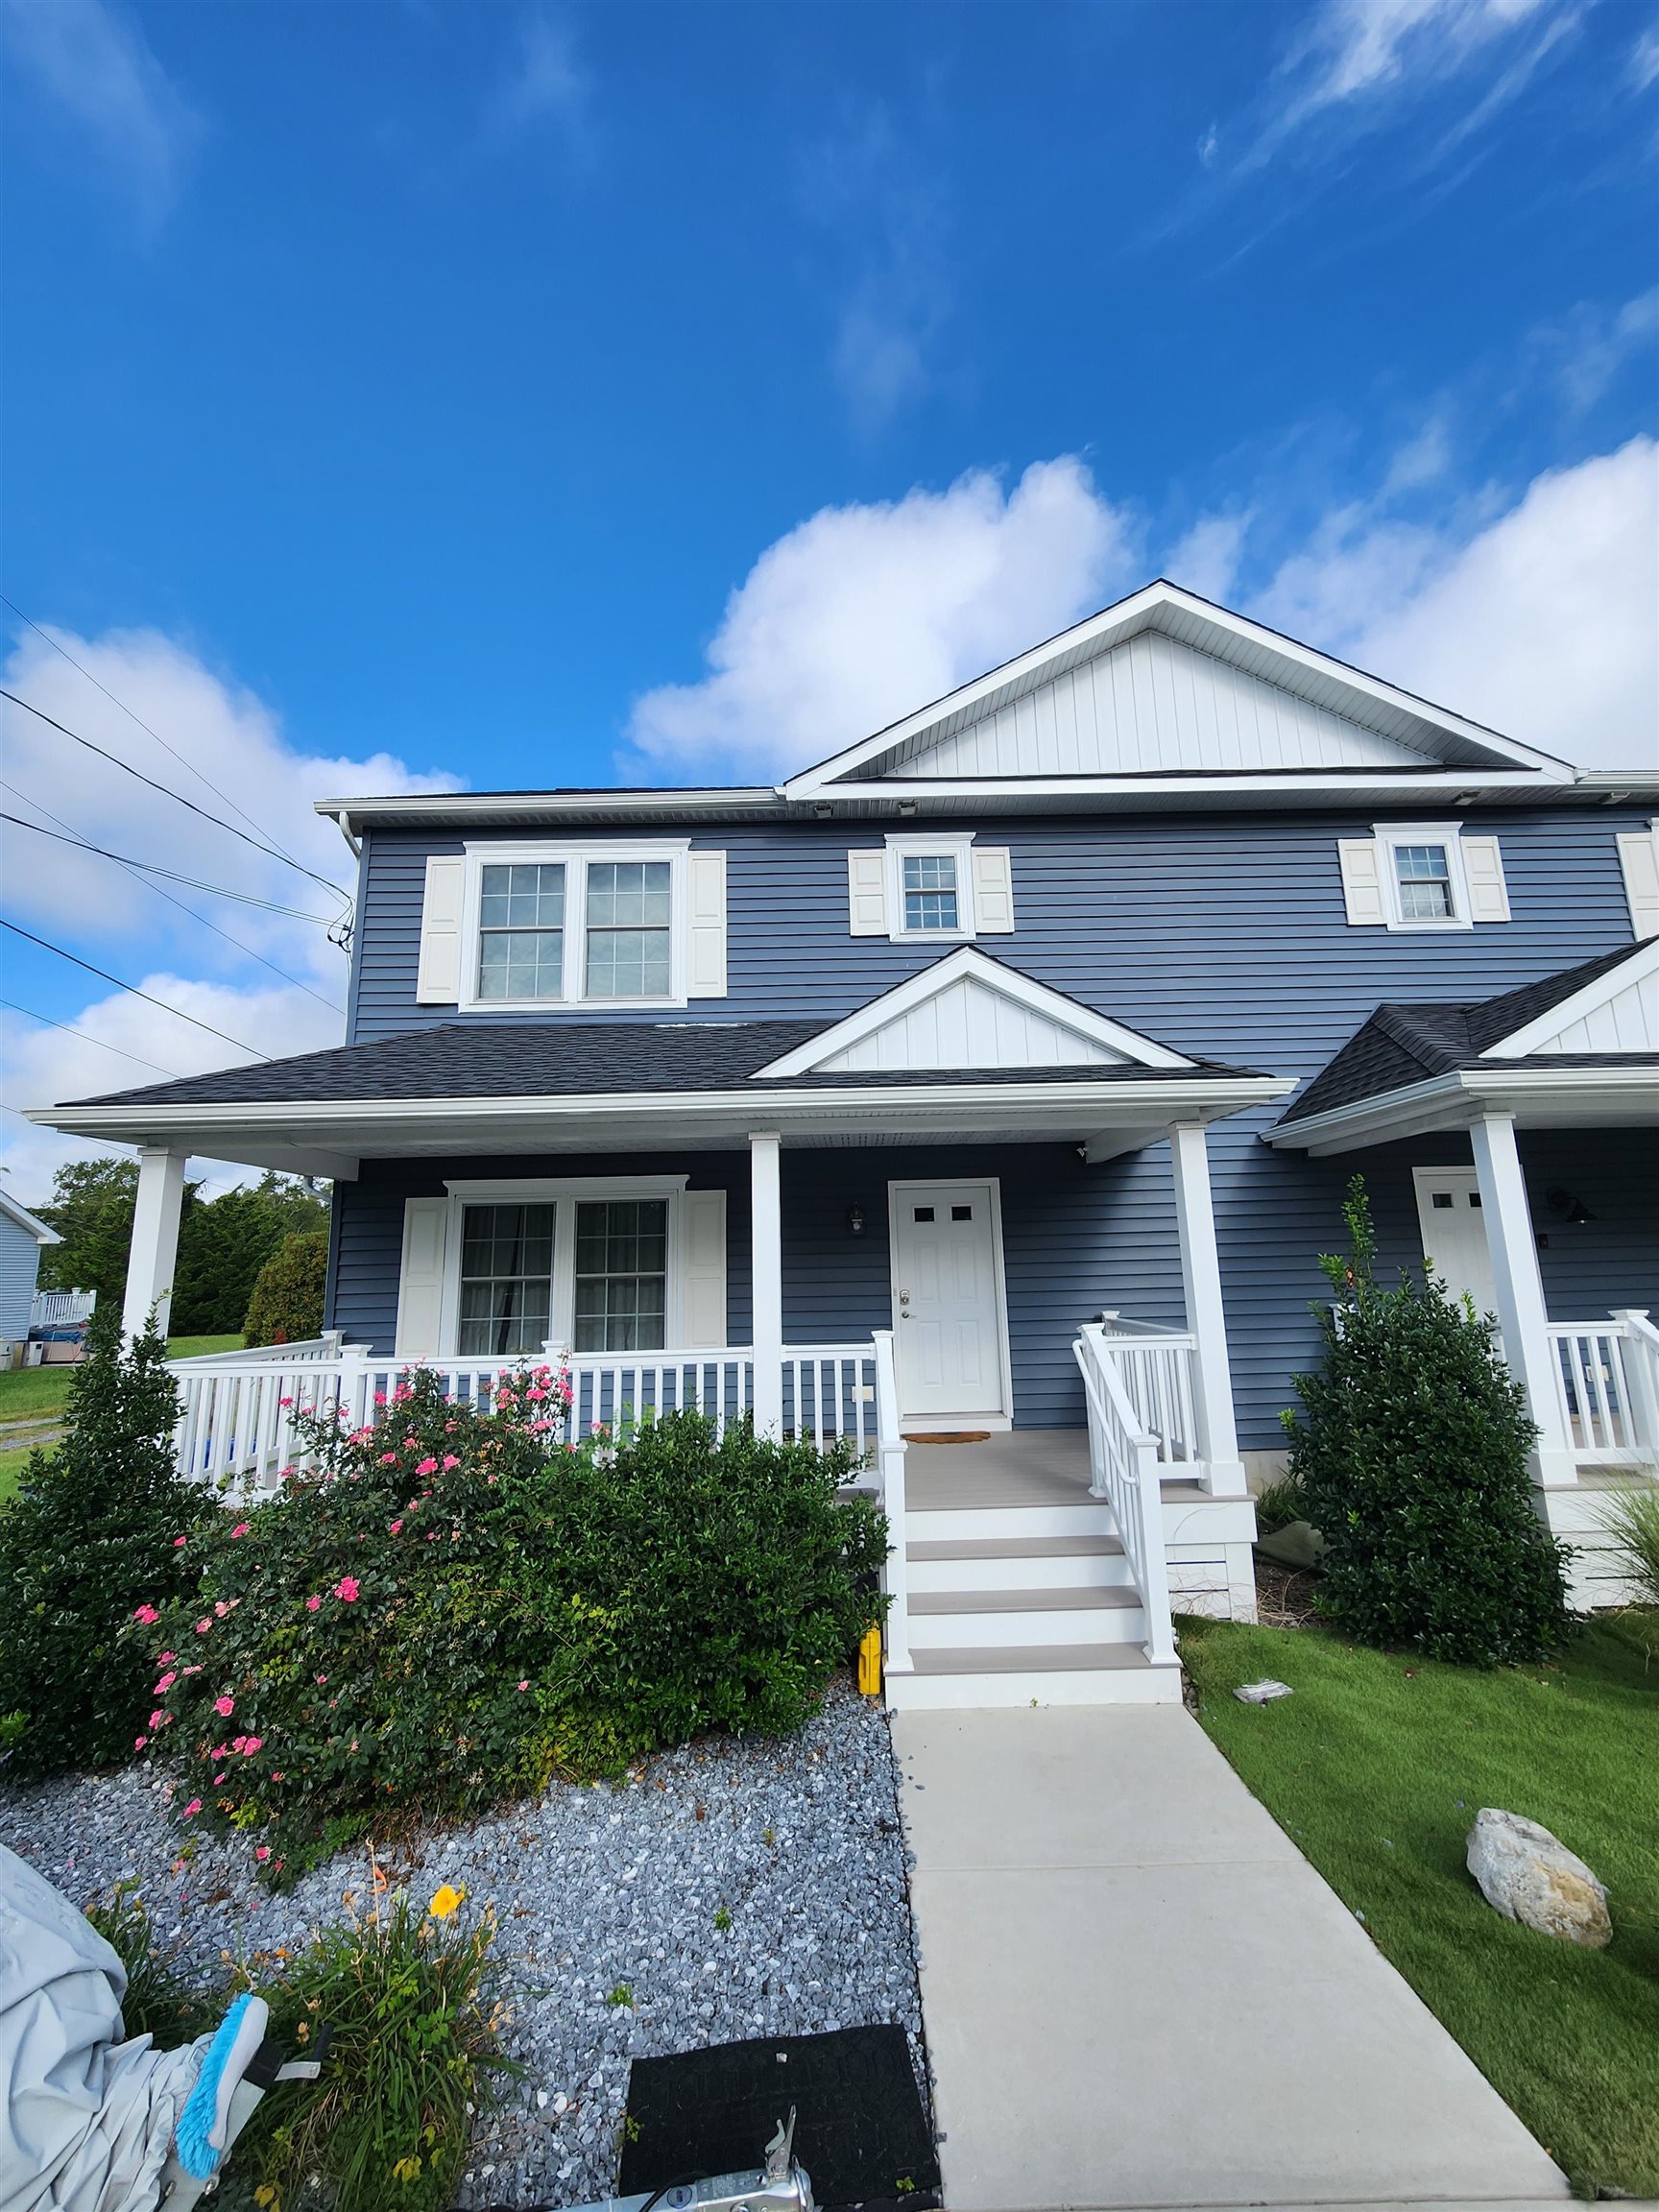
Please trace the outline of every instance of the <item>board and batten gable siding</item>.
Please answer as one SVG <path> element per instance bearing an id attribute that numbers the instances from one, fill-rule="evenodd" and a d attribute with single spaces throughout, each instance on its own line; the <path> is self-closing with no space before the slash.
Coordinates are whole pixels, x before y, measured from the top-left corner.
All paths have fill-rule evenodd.
<path id="1" fill-rule="evenodd" d="M 40 1247 L 35 1236 L 5 1214 L 0 1214 L 0 1343 L 27 1338 L 32 1302 L 36 1285 Z"/>

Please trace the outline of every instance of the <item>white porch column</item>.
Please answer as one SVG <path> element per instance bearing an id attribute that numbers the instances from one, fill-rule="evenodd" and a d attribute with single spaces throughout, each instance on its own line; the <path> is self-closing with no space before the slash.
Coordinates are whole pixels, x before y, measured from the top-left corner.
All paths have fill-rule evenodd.
<path id="1" fill-rule="evenodd" d="M 1244 1496 L 1248 1489 L 1238 1445 L 1205 1130 L 1201 1123 L 1176 1123 L 1169 1130 L 1187 1324 L 1195 1340 L 1193 1392 L 1199 1449 L 1207 1465 L 1206 1485 L 1214 1495 Z"/>
<path id="2" fill-rule="evenodd" d="M 781 1197 L 781 1137 L 775 1133 L 750 1134 L 752 1184 L 752 1337 L 754 1363 L 753 1417 L 756 1432 L 777 1435 L 781 1426 L 782 1284 Z"/>
<path id="3" fill-rule="evenodd" d="M 123 1334 L 130 1339 L 142 1333 L 155 1306 L 160 1335 L 166 1337 L 177 1255 L 186 1156 L 164 1148 L 143 1147 L 140 1152 L 139 1179 L 123 1308 Z"/>
<path id="4" fill-rule="evenodd" d="M 1547 1314 L 1536 1244 L 1511 1115 L 1486 1115 L 1473 1122 L 1471 1139 L 1494 1281 L 1496 1308 L 1508 1367 L 1525 1391 L 1529 1413 L 1541 1431 L 1533 1455 L 1534 1479 L 1543 1488 L 1571 1485 L 1577 1480 L 1576 1464 L 1556 1377 L 1556 1355 L 1547 1333 Z"/>

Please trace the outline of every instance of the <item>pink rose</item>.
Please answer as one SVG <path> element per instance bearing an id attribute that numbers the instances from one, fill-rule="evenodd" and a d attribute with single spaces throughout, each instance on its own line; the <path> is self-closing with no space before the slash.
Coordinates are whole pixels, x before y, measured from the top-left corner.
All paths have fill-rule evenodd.
<path id="1" fill-rule="evenodd" d="M 354 1602 L 359 1595 L 359 1584 L 355 1577 L 345 1575 L 334 1587 L 334 1593 L 345 1602 Z"/>
<path id="2" fill-rule="evenodd" d="M 325 1686 L 328 1678 L 326 1673 L 319 1673 L 315 1676 L 315 1680 L 318 1686 Z"/>
<path id="3" fill-rule="evenodd" d="M 255 1754 L 262 1746 L 263 1739 L 256 1737 L 249 1737 L 243 1745 L 244 1755 L 250 1757 Z"/>
<path id="4" fill-rule="evenodd" d="M 305 1601 L 306 1609 L 314 1612 L 320 1608 L 322 1600 L 319 1596 L 314 1595 L 307 1598 Z"/>
<path id="5" fill-rule="evenodd" d="M 389 1526 L 389 1532 L 395 1535 L 400 1532 L 403 1526 L 403 1519 L 399 1518 L 393 1521 Z"/>
<path id="6" fill-rule="evenodd" d="M 518 1681 L 517 1685 L 517 1691 L 521 1693 L 527 1691 L 529 1687 L 529 1682 L 527 1677 Z"/>
<path id="7" fill-rule="evenodd" d="M 172 1687 L 177 1679 L 177 1674 L 171 1671 L 162 1675 L 156 1685 L 154 1695 L 162 1695 Z"/>
<path id="8" fill-rule="evenodd" d="M 222 1717 L 229 1717 L 234 1711 L 234 1702 L 232 1697 L 227 1695 L 221 1696 L 214 1701 L 214 1711 Z"/>
<path id="9" fill-rule="evenodd" d="M 156 1608 L 145 1602 L 135 1609 L 132 1618 L 143 1624 L 152 1624 L 157 1621 L 159 1616 Z"/>
<path id="10" fill-rule="evenodd" d="M 230 1609 L 229 1603 L 224 1600 L 220 1600 L 215 1603 L 214 1611 L 217 1618 L 223 1619 L 227 1617 Z"/>
<path id="11" fill-rule="evenodd" d="M 388 1452 L 381 1455 L 379 1462 L 384 1465 L 396 1464 L 397 1455 L 395 1452 Z"/>
<path id="12" fill-rule="evenodd" d="M 157 1708 L 152 1713 L 147 1726 L 153 1731 L 158 1728 L 162 1723 L 163 1712 L 162 1708 Z"/>
<path id="13" fill-rule="evenodd" d="M 446 1455 L 443 1462 L 444 1471 L 451 1471 L 462 1463 L 456 1455 Z"/>
<path id="14" fill-rule="evenodd" d="M 439 1463 L 437 1459 L 429 1456 L 418 1464 L 415 1470 L 418 1476 L 426 1476 L 438 1471 Z"/>
<path id="15" fill-rule="evenodd" d="M 157 1656 L 157 1664 L 164 1667 L 173 1662 L 177 1655 L 171 1650 L 165 1650 Z"/>
<path id="16" fill-rule="evenodd" d="M 270 1857 L 270 1848 L 266 1846 L 257 1846 L 254 1855 L 257 1861 L 262 1863 Z"/>
<path id="17" fill-rule="evenodd" d="M 181 1548 L 186 1544 L 187 1538 L 182 1535 L 173 1540 L 173 1549 Z"/>
<path id="18" fill-rule="evenodd" d="M 250 1530 L 251 1524 L 243 1523 L 233 1527 L 230 1533 L 230 1539 L 234 1540 L 246 1535 Z"/>
<path id="19" fill-rule="evenodd" d="M 210 1618 L 204 1618 L 195 1625 L 195 1632 L 199 1635 L 207 1634 L 212 1624 Z"/>
<path id="20" fill-rule="evenodd" d="M 147 1735 L 139 1735 L 134 1742 L 134 1751 L 144 1748 L 148 1741 Z"/>
<path id="21" fill-rule="evenodd" d="M 199 1797 L 191 1800 L 189 1804 L 183 1809 L 183 1817 L 187 1818 L 191 1817 L 201 1810 L 202 1801 Z"/>
<path id="22" fill-rule="evenodd" d="M 212 1761 L 216 1762 L 226 1759 L 229 1754 L 229 1746 L 222 1744 L 211 1749 L 209 1756 Z"/>

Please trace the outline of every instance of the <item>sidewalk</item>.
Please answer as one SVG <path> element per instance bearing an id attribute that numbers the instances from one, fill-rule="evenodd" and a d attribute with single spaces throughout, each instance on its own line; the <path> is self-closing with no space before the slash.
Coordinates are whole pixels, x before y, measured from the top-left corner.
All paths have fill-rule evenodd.
<path id="1" fill-rule="evenodd" d="M 1537 2203 L 1567 2199 L 1565 2178 L 1241 1783 L 1184 1709 L 1122 1707 L 900 1714 L 894 1719 L 921 1954 L 924 2016 L 934 2071 L 947 2212 L 1057 2212 L 1060 2207 L 1190 2207 Z"/>

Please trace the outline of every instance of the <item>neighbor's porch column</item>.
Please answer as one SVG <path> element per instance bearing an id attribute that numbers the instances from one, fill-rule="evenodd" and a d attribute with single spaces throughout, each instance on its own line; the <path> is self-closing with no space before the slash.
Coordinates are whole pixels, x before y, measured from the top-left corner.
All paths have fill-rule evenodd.
<path id="1" fill-rule="evenodd" d="M 1195 1342 L 1193 1390 L 1198 1448 L 1207 1465 L 1207 1487 L 1214 1495 L 1243 1496 L 1248 1487 L 1238 1446 L 1205 1130 L 1201 1122 L 1172 1124 L 1169 1132 L 1187 1323 Z"/>
<path id="2" fill-rule="evenodd" d="M 139 1176 L 122 1316 L 123 1334 L 130 1339 L 143 1333 L 154 1306 L 159 1334 L 166 1338 L 180 1231 L 186 1155 L 163 1148 L 144 1147 L 139 1152 Z"/>
<path id="3" fill-rule="evenodd" d="M 752 1184 L 752 1339 L 754 1362 L 753 1418 L 757 1433 L 778 1434 L 781 1426 L 782 1285 L 781 1200 L 781 1139 L 777 1133 L 755 1133 L 750 1136 Z"/>
<path id="4" fill-rule="evenodd" d="M 1571 1485 L 1577 1480 L 1576 1463 L 1556 1378 L 1556 1353 L 1547 1332 L 1547 1311 L 1537 1256 L 1537 1248 L 1511 1115 L 1487 1115 L 1473 1122 L 1471 1138 L 1492 1269 L 1498 1319 L 1508 1367 L 1525 1391 L 1528 1411 L 1541 1431 L 1532 1456 L 1534 1479 L 1541 1487 Z"/>

